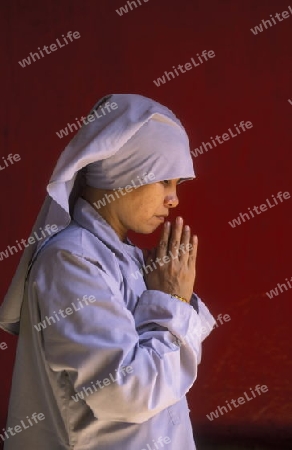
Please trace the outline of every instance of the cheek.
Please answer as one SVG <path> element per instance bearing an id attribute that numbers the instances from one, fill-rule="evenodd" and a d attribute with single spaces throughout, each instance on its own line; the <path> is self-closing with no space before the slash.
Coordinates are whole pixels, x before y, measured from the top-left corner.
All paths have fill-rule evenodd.
<path id="1" fill-rule="evenodd" d="M 164 196 L 164 189 L 155 189 L 153 188 L 149 189 L 148 187 L 143 190 L 143 188 L 139 189 L 132 194 L 131 193 L 127 199 L 125 196 L 123 205 L 124 209 L 124 218 L 128 213 L 132 218 L 132 220 L 138 219 L 147 220 L 151 219 L 154 215 L 159 214 L 163 210 Z"/>
<path id="2" fill-rule="evenodd" d="M 147 198 L 143 200 L 145 201 L 140 201 L 136 206 L 134 211 L 137 215 L 138 216 L 146 220 L 149 220 L 161 210 L 161 206 L 159 209 L 159 202 L 156 200 Z"/>

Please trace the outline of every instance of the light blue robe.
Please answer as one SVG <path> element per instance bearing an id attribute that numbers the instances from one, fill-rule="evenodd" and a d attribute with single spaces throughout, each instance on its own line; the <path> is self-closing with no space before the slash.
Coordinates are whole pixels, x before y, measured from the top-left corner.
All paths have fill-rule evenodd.
<path id="1" fill-rule="evenodd" d="M 66 450 L 156 450 L 161 448 L 172 450 L 195 450 L 187 402 L 185 396 L 195 381 L 201 356 L 201 343 L 216 323 L 204 303 L 193 293 L 191 306 L 158 290 L 147 290 L 143 277 L 136 274 L 144 263 L 142 251 L 129 241 L 123 243 L 104 219 L 84 200 L 78 198 L 71 225 L 49 240 L 40 252 L 32 266 L 26 287 L 25 299 L 21 314 L 21 322 L 9 409 L 7 428 L 25 424 L 26 428 L 5 439 L 4 450 Z M 30 426 L 28 419 L 35 413 L 41 413 L 46 417 Z M 194 309 L 198 301 L 199 315 Z"/>

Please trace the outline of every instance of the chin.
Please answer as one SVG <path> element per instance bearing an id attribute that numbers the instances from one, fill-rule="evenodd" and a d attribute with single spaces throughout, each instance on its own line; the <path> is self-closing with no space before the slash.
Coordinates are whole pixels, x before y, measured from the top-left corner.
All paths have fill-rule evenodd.
<path id="1" fill-rule="evenodd" d="M 149 224 L 148 226 L 145 224 L 144 224 L 140 226 L 142 227 L 133 228 L 130 230 L 140 234 L 150 234 L 154 232 L 160 225 L 161 224 Z"/>

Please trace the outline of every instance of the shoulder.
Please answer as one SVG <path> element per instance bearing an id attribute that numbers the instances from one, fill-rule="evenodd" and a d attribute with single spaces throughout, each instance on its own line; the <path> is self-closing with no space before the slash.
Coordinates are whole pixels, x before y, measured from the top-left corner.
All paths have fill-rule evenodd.
<path id="1" fill-rule="evenodd" d="M 82 267 L 96 266 L 107 273 L 111 273 L 116 278 L 120 278 L 120 272 L 116 257 L 112 251 L 95 235 L 86 229 L 73 222 L 67 228 L 61 231 L 50 239 L 39 252 L 33 265 L 34 272 L 45 265 L 47 269 L 54 264 L 65 270 L 65 265 Z"/>

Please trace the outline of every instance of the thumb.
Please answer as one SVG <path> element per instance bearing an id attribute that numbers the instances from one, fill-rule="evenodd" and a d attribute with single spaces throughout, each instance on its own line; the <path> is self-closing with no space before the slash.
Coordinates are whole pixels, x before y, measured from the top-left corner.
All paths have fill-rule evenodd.
<path id="1" fill-rule="evenodd" d="M 150 260 L 154 260 L 156 256 L 156 248 L 152 248 L 151 250 L 150 248 L 147 258 L 147 263 Z"/>
<path id="2" fill-rule="evenodd" d="M 147 249 L 141 249 L 143 254 L 144 262 L 146 262 L 146 260 L 147 260 L 151 250 Z"/>
<path id="3" fill-rule="evenodd" d="M 151 248 L 153 249 L 142 249 L 144 260 L 145 264 L 150 259 L 154 259 L 155 257 L 156 252 L 156 248 Z"/>

